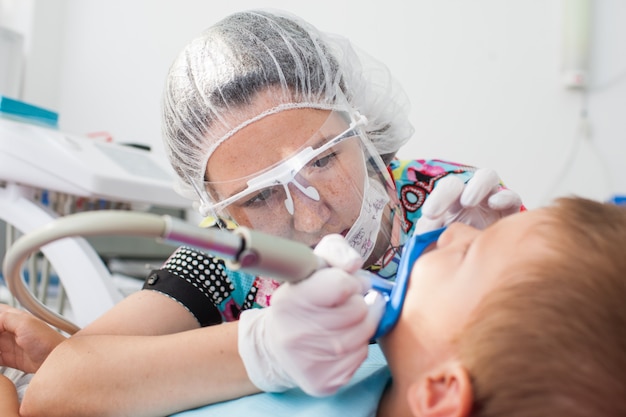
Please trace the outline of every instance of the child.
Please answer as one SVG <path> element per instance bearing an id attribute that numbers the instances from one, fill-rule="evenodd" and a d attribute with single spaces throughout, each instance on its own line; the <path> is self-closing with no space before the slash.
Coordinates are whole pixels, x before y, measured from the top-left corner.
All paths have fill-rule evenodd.
<path id="1" fill-rule="evenodd" d="M 483 232 L 459 224 L 451 226 L 438 241 L 437 250 L 423 256 L 415 265 L 401 319 L 390 335 L 381 341 L 392 375 L 392 381 L 380 401 L 378 416 L 626 416 L 626 255 L 626 210 L 616 206 L 579 199 L 560 199 L 554 206 L 515 215 L 500 221 Z"/>

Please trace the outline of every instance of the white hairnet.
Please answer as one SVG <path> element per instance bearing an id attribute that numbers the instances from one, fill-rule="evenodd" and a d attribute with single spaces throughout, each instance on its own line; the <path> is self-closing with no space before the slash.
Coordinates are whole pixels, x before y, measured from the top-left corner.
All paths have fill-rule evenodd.
<path id="1" fill-rule="evenodd" d="M 185 47 L 174 62 L 168 74 L 163 100 L 163 123 L 165 147 L 169 159 L 180 180 L 179 191 L 189 197 L 197 194 L 189 192 L 203 183 L 207 161 L 217 146 L 243 127 L 267 115 L 289 108 L 314 108 L 340 110 L 356 110 L 367 118 L 366 133 L 386 163 L 412 135 L 413 129 L 408 120 L 409 103 L 404 93 L 383 64 L 355 50 L 345 38 L 321 32 L 298 18 L 278 11 L 256 10 L 236 13 L 215 24 Z M 261 103 L 253 100 L 259 92 L 269 93 L 270 99 Z"/>

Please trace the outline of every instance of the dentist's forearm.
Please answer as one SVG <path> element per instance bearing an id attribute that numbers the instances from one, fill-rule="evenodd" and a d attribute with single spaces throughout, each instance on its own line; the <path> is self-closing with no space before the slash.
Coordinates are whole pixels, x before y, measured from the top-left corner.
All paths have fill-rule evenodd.
<path id="1" fill-rule="evenodd" d="M 56 348 L 39 370 L 28 388 L 20 411 L 25 417 L 45 416 L 49 417 L 94 416 L 165 416 L 179 411 L 254 393 L 258 391 L 249 380 L 237 349 L 237 323 L 235 322 L 179 333 L 160 336 L 130 336 L 76 335 Z"/>

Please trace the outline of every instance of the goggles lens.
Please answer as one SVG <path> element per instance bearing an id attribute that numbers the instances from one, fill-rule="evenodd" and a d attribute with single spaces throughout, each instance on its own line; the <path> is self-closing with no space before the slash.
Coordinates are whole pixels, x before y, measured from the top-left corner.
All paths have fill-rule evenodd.
<path id="1" fill-rule="evenodd" d="M 318 202 L 324 197 L 324 192 L 348 178 L 354 185 L 348 188 L 356 188 L 357 193 L 362 194 L 362 180 L 360 185 L 352 177 L 364 178 L 366 174 L 364 154 L 360 129 L 367 120 L 361 116 L 350 118 L 347 113 L 333 112 L 333 114 L 339 113 L 341 123 L 347 126 L 342 132 L 326 140 L 320 140 L 319 136 L 309 140 L 295 154 L 264 170 L 244 178 L 225 182 L 204 182 L 204 190 L 212 203 L 208 204 L 208 208 L 216 217 L 233 219 L 238 224 L 273 233 L 268 225 L 276 221 L 278 214 L 283 213 L 293 216 L 296 209 L 294 202 L 295 194 L 311 203 Z M 220 193 L 225 188 L 240 190 L 234 193 Z"/>
<path id="2" fill-rule="evenodd" d="M 253 207 L 256 203 L 277 204 L 282 200 L 288 212 L 292 215 L 294 210 L 292 197 L 287 185 L 291 184 L 309 198 L 317 201 L 320 197 L 318 192 L 313 185 L 305 185 L 328 170 L 327 165 L 332 164 L 331 160 L 338 157 L 340 146 L 346 140 L 358 137 L 357 126 L 363 123 L 362 118 L 354 122 L 342 133 L 315 149 L 311 146 L 306 147 L 295 155 L 249 180 L 245 189 L 211 206 L 214 211 L 220 211 L 232 204 L 240 206 Z M 206 183 L 207 191 L 211 183 Z"/>

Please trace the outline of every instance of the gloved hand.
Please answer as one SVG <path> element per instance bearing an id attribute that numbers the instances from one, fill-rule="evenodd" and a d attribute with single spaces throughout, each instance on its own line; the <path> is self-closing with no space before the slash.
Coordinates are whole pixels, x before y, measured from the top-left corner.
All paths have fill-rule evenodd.
<path id="1" fill-rule="evenodd" d="M 466 184 L 456 176 L 450 175 L 440 180 L 433 191 L 427 198 L 422 207 L 422 214 L 415 227 L 415 234 L 421 234 L 445 226 L 453 222 L 461 222 L 482 229 L 488 226 L 503 217 L 521 211 L 522 201 L 518 194 L 501 186 L 499 177 L 493 169 L 478 169 Z"/>
<path id="2" fill-rule="evenodd" d="M 362 261 L 357 252 L 349 246 L 341 235 L 329 235 L 322 239 L 315 249 L 315 253 L 323 258 L 330 266 L 316 272 L 307 279 L 295 284 L 287 283 L 281 285 L 272 295 L 270 308 L 247 310 L 240 315 L 238 348 L 250 380 L 263 391 L 276 392 L 298 386 L 308 394 L 316 396 L 330 395 L 347 383 L 360 365 L 367 357 L 369 340 L 374 334 L 384 310 L 385 303 L 382 297 L 374 297 L 369 306 L 363 296 L 370 286 L 367 280 L 354 274 L 361 267 Z"/>

